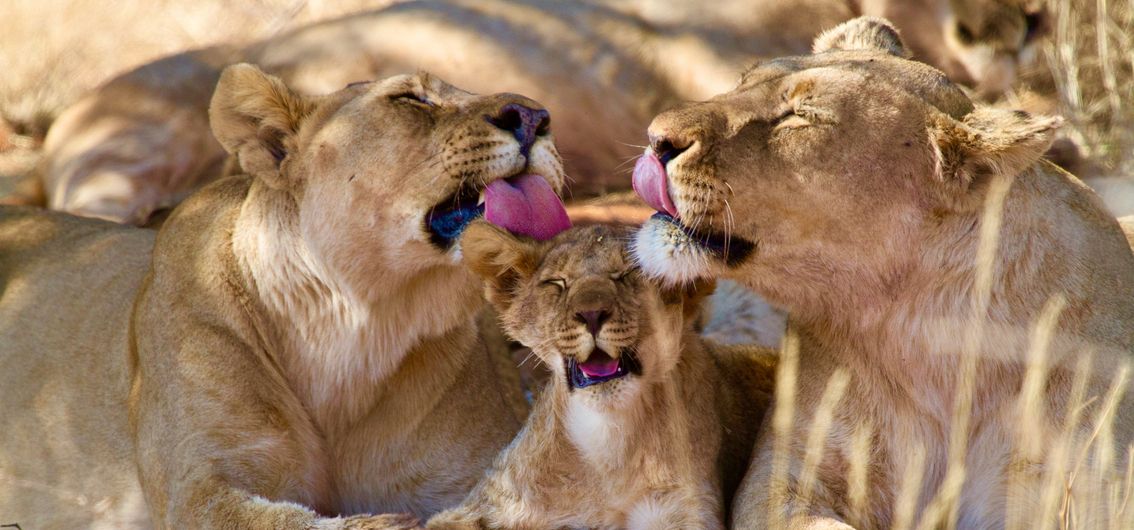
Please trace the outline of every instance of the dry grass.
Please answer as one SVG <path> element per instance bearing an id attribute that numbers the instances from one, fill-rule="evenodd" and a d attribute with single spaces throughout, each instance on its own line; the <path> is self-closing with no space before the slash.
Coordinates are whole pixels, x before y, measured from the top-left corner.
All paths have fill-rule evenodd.
<path id="1" fill-rule="evenodd" d="M 1047 0 L 1053 16 L 1052 33 L 1043 47 L 1041 66 L 1049 69 L 1061 112 L 1068 120 L 1065 133 L 1084 149 L 1084 154 L 1107 174 L 1134 177 L 1134 0 Z"/>
<path id="2" fill-rule="evenodd" d="M 1030 346 L 1018 360 L 1026 367 L 1016 403 L 1017 423 L 1011 427 L 1015 434 L 1010 450 L 1024 461 L 1045 463 L 1021 469 L 1006 466 L 1008 493 L 1016 493 L 1005 507 L 1006 528 L 1024 530 L 1128 530 L 1134 527 L 1134 444 L 1118 447 L 1113 439 L 1114 424 L 1130 388 L 1132 364 L 1129 358 L 1096 365 L 1094 351 L 1078 351 L 1076 361 L 1065 355 L 1056 362 L 1049 351 L 1066 301 L 1058 296 L 1049 300 L 1032 328 Z M 897 490 L 892 510 L 891 530 L 957 530 L 962 488 L 965 484 L 968 435 L 973 401 L 978 347 L 986 330 L 976 326 L 964 337 L 944 477 L 928 503 L 921 507 L 928 452 L 926 447 L 909 447 L 905 468 L 899 470 Z M 774 438 L 773 472 L 768 487 L 773 499 L 786 499 L 792 417 L 795 411 L 798 366 L 808 360 L 790 329 L 784 340 L 771 426 Z M 975 261 L 976 279 L 970 304 L 974 315 L 986 315 L 1004 203 L 1010 184 L 1009 178 L 993 181 L 986 198 Z M 835 371 L 812 417 L 799 479 L 800 504 L 805 507 L 815 484 L 810 475 L 828 450 L 822 441 L 849 379 L 845 371 Z M 846 479 L 849 513 L 842 514 L 850 524 L 869 520 L 862 505 L 868 492 L 864 477 L 871 458 L 871 426 L 863 424 L 855 434 Z M 1046 390 L 1056 365 L 1073 365 L 1071 390 L 1061 411 L 1048 410 L 1049 405 L 1061 401 L 1051 399 Z M 1113 370 L 1113 378 L 1103 395 L 1090 395 L 1090 380 L 1105 377 L 1093 368 Z M 773 507 L 770 528 L 790 528 L 783 512 Z"/>

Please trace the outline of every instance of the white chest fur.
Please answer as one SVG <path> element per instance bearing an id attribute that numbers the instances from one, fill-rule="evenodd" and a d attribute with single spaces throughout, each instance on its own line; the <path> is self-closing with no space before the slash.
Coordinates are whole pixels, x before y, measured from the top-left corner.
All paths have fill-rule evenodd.
<path id="1" fill-rule="evenodd" d="M 628 423 L 624 415 L 614 411 L 596 409 L 588 404 L 582 399 L 569 399 L 564 422 L 565 428 L 571 441 L 580 452 L 583 458 L 593 465 L 600 467 L 615 467 L 620 465 L 626 452 L 627 434 L 624 430 Z"/>

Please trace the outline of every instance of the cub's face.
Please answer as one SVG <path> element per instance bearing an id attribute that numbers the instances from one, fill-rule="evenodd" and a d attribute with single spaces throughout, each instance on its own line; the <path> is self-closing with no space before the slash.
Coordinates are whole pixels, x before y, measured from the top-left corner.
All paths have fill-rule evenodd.
<path id="1" fill-rule="evenodd" d="M 698 302 L 685 293 L 665 292 L 640 275 L 625 247 L 632 234 L 627 228 L 591 226 L 572 229 L 543 244 L 520 239 L 486 223 L 475 223 L 462 238 L 468 265 L 487 280 L 487 296 L 499 311 L 504 327 L 512 337 L 530 347 L 554 373 L 554 384 L 564 384 L 572 394 L 582 396 L 593 405 L 616 408 L 631 401 L 641 390 L 643 384 L 665 378 L 676 364 L 685 322 L 683 308 L 691 308 Z"/>
<path id="2" fill-rule="evenodd" d="M 351 85 L 329 96 L 310 98 L 295 94 L 278 80 L 245 64 L 225 70 L 211 108 L 214 129 L 224 145 L 239 156 L 244 169 L 293 199 L 300 233 L 321 262 L 341 267 L 341 273 L 363 282 L 367 278 L 416 275 L 429 268 L 451 266 L 459 259 L 458 237 L 469 221 L 484 214 L 485 190 L 495 183 L 508 192 L 497 209 L 509 213 L 532 210 L 532 205 L 560 204 L 556 194 L 565 182 L 561 162 L 552 140 L 548 114 L 536 101 L 510 94 L 479 96 L 465 92 L 425 73 Z M 542 221 L 538 213 L 524 219 L 536 224 Z"/>
<path id="3" fill-rule="evenodd" d="M 1037 44 L 1048 31 L 1049 17 L 1042 0 L 883 0 L 862 5 L 864 12 L 890 19 L 902 30 L 902 36 L 915 56 L 944 71 L 951 80 L 971 87 L 982 96 L 995 100 L 1011 88 L 1021 69 L 1034 60 Z"/>
<path id="4" fill-rule="evenodd" d="M 902 58 L 907 55 L 897 33 L 883 20 L 866 18 L 853 20 L 820 37 L 815 55 L 780 59 L 760 64 L 746 74 L 737 89 L 706 101 L 661 114 L 649 127 L 651 146 L 635 168 L 634 188 L 661 213 L 646 223 L 636 236 L 635 251 L 646 273 L 677 282 L 718 275 L 736 278 L 783 305 L 822 298 L 832 285 L 885 282 L 887 274 L 900 270 L 901 261 L 922 252 L 924 229 L 949 215 L 972 211 L 990 174 L 995 170 L 1016 171 L 1035 161 L 1053 123 L 1020 114 L 974 111 L 971 102 L 937 69 Z"/>

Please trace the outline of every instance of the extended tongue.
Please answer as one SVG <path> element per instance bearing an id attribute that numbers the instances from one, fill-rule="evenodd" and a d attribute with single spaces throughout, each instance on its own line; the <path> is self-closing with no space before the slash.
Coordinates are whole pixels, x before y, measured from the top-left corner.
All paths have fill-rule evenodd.
<path id="1" fill-rule="evenodd" d="M 656 155 L 651 151 L 640 157 L 636 163 L 633 173 L 632 184 L 634 191 L 649 205 L 657 211 L 666 213 L 675 218 L 679 217 L 677 210 L 669 195 L 665 168 Z"/>
<path id="2" fill-rule="evenodd" d="M 527 236 L 540 240 L 546 240 L 571 227 L 564 205 L 546 180 L 541 176 L 533 174 L 526 174 L 515 178 L 496 180 L 489 184 L 485 192 L 485 216 L 486 220 L 515 234 Z"/>
<path id="3" fill-rule="evenodd" d="M 580 369 L 588 378 L 598 378 L 610 376 L 618 370 L 619 364 L 618 360 L 607 357 L 603 359 L 591 359 L 586 362 L 578 364 Z"/>

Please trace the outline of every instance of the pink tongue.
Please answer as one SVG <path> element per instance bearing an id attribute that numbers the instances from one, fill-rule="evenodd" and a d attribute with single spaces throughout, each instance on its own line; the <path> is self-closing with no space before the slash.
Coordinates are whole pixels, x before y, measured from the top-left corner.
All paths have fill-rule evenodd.
<path id="1" fill-rule="evenodd" d="M 632 182 L 633 189 L 645 202 L 657 211 L 666 213 L 675 218 L 679 217 L 678 212 L 668 193 L 666 172 L 664 166 L 655 154 L 651 151 L 640 157 L 636 163 L 633 173 Z"/>
<path id="2" fill-rule="evenodd" d="M 488 185 L 485 194 L 485 216 L 488 221 L 513 233 L 530 237 L 540 240 L 546 240 L 572 227 L 563 204 L 552 188 L 542 176 L 531 174 L 526 174 L 507 180 L 497 180 Z"/>
<path id="3" fill-rule="evenodd" d="M 605 377 L 613 374 L 619 369 L 619 361 L 605 356 L 601 359 L 590 359 L 586 362 L 579 364 L 579 368 L 586 376 L 591 378 L 600 377 Z"/>

